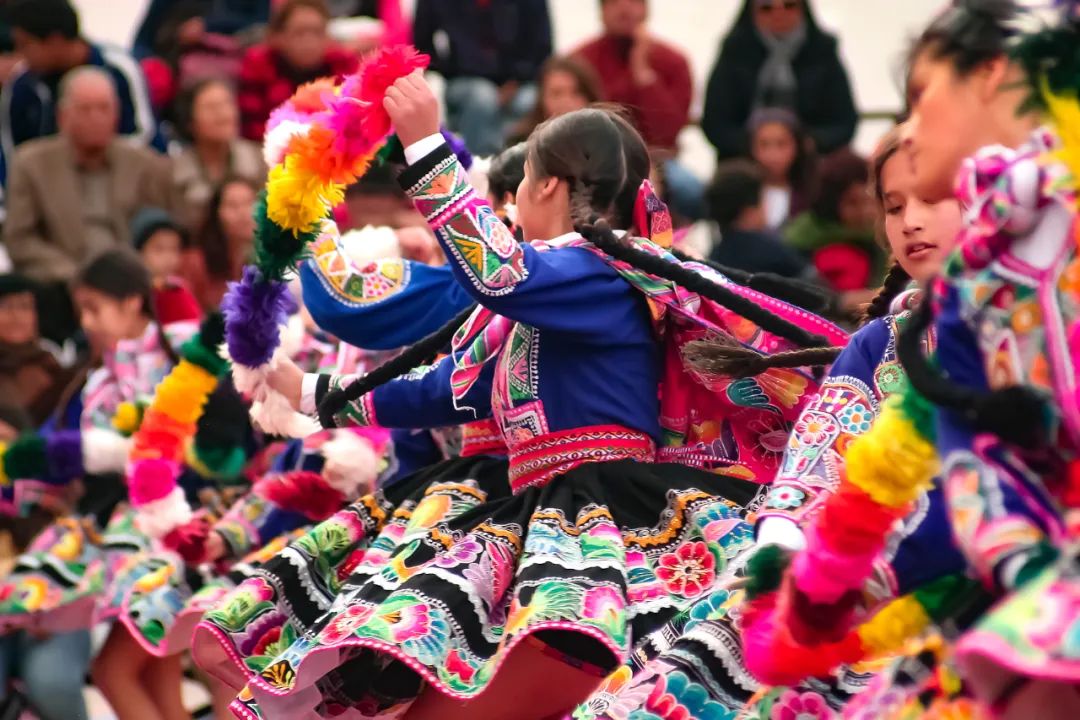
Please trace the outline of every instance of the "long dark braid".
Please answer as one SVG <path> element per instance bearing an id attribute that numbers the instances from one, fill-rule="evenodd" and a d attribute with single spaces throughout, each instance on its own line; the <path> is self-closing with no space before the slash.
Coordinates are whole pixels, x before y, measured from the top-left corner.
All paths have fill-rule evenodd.
<path id="1" fill-rule="evenodd" d="M 433 333 L 410 346 L 397 356 L 383 363 L 347 387 L 329 392 L 319 404 L 318 411 L 319 421 L 324 428 L 336 428 L 334 418 L 350 403 L 359 399 L 376 388 L 413 370 L 435 356 L 452 341 L 454 334 L 468 319 L 475 309 L 474 305 L 465 309 Z"/>
<path id="2" fill-rule="evenodd" d="M 842 349 L 835 347 L 806 348 L 767 355 L 742 346 L 733 340 L 719 336 L 704 340 L 687 343 L 683 352 L 683 360 L 693 369 L 706 376 L 740 378 L 756 376 L 774 368 L 826 368 L 834 362 Z"/>
<path id="3" fill-rule="evenodd" d="M 894 260 L 877 295 L 867 304 L 863 312 L 863 323 L 889 315 L 892 302 L 900 294 L 904 291 L 911 282 L 912 278 L 898 262 Z"/>

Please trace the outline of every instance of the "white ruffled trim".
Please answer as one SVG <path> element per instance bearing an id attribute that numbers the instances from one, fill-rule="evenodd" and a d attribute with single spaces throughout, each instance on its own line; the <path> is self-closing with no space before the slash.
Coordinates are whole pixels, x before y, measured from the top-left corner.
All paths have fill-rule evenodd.
<path id="1" fill-rule="evenodd" d="M 140 531 L 153 538 L 160 538 L 176 528 L 189 522 L 193 516 L 193 512 L 186 499 L 183 490 L 178 485 L 168 495 L 160 499 L 140 506 L 136 509 L 135 522 L 136 526 Z"/>
<path id="2" fill-rule="evenodd" d="M 353 500 L 372 491 L 379 472 L 382 457 L 374 451 L 370 441 L 346 429 L 333 431 L 333 436 L 322 447 L 321 451 L 325 461 L 322 474 L 328 485 L 338 491 L 348 500 Z"/>
<path id="3" fill-rule="evenodd" d="M 114 431 L 103 428 L 92 428 L 83 432 L 81 443 L 84 470 L 86 474 L 92 475 L 122 472 L 126 465 L 131 446 L 131 439 L 125 437 Z"/>
<path id="4" fill-rule="evenodd" d="M 283 348 L 279 346 L 270 362 L 256 368 L 250 368 L 233 362 L 232 371 L 235 386 L 238 391 L 252 400 L 250 415 L 257 426 L 265 432 L 275 435 L 293 438 L 302 438 L 319 432 L 321 428 L 314 419 L 295 411 L 287 399 L 270 386 L 268 378 L 278 362 L 289 357 Z"/>

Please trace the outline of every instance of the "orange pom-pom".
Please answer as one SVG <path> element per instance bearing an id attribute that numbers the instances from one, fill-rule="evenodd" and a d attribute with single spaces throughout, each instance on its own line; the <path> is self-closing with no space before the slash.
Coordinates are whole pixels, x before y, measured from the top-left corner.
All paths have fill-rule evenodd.
<path id="1" fill-rule="evenodd" d="M 332 78 L 324 78 L 302 85 L 296 90 L 291 100 L 292 105 L 299 112 L 312 114 L 320 112 L 326 109 L 327 105 L 326 99 L 328 94 L 334 94 L 336 87 L 336 81 Z"/>

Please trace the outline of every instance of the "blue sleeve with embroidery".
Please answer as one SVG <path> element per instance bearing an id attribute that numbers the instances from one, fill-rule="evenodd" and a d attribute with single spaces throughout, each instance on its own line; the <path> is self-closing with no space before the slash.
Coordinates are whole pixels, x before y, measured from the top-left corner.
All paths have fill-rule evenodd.
<path id="1" fill-rule="evenodd" d="M 938 449 L 943 462 L 943 488 L 955 540 L 970 565 L 982 580 L 993 588 L 1006 589 L 1013 587 L 1019 570 L 1026 562 L 1044 556 L 1050 523 L 1054 522 L 1053 506 L 1036 474 L 1027 469 L 1021 459 L 993 436 L 977 435 L 966 420 L 954 411 L 943 409 L 938 412 Z M 942 369 L 953 383 L 982 390 L 989 387 L 977 339 L 960 314 L 958 291 L 950 286 L 942 304 L 942 311 L 937 319 L 938 356 Z"/>
<path id="2" fill-rule="evenodd" d="M 491 416 L 491 396 L 496 360 L 489 361 L 482 369 L 479 377 L 459 408 L 455 407 L 451 391 L 451 374 L 454 368 L 454 356 L 447 356 L 434 365 L 418 369 L 407 375 L 384 384 L 346 407 L 336 418 L 336 425 L 340 427 L 376 425 L 392 429 L 431 429 L 452 426 Z M 355 375 L 325 376 L 316 392 L 316 400 L 320 402 L 328 390 L 345 387 L 355 380 Z"/>
<path id="3" fill-rule="evenodd" d="M 507 227 L 469 185 L 467 173 L 445 143 L 405 171 L 399 181 L 436 234 L 448 258 L 455 276 L 476 302 L 508 318 L 539 329 L 589 336 L 606 335 L 630 314 L 640 312 L 629 284 L 593 252 L 582 248 L 562 248 L 542 252 L 527 244 L 518 243 Z"/>
<path id="4" fill-rule="evenodd" d="M 312 258 L 300 267 L 305 305 L 319 326 L 350 345 L 371 350 L 389 350 L 409 345 L 436 331 L 465 308 L 473 304 L 472 298 L 458 283 L 449 266 L 434 267 L 406 260 L 388 259 L 374 261 L 359 268 L 332 238 L 323 238 L 315 244 Z"/>
<path id="5" fill-rule="evenodd" d="M 887 349 L 893 341 L 889 318 L 875 320 L 856 332 L 837 358 L 819 392 L 803 410 L 789 438 L 781 466 L 759 517 L 785 517 L 801 524 L 817 511 L 829 493 L 835 489 L 843 463 L 842 448 L 854 437 L 867 431 L 880 410 L 875 374 Z"/>

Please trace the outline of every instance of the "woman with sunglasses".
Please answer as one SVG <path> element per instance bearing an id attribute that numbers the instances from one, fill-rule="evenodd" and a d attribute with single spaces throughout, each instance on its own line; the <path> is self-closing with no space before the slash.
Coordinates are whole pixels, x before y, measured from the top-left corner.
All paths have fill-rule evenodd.
<path id="1" fill-rule="evenodd" d="M 743 156 L 749 152 L 748 120 L 755 109 L 770 107 L 785 107 L 796 114 L 821 153 L 828 153 L 848 144 L 856 131 L 857 115 L 847 74 L 839 58 L 836 39 L 817 25 L 808 0 L 744 0 L 743 8 L 723 42 L 719 58 L 712 72 L 707 89 L 702 127 L 721 158 Z"/>

